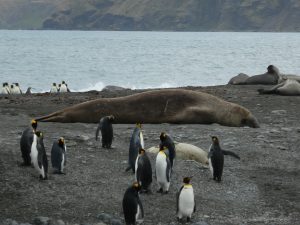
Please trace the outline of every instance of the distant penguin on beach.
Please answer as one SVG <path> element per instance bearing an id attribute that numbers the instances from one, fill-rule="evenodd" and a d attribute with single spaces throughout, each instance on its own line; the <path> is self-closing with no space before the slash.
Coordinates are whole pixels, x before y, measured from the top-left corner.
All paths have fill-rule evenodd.
<path id="1" fill-rule="evenodd" d="M 30 155 L 33 139 L 35 131 L 36 133 L 37 125 L 37 121 L 33 120 L 32 119 L 31 124 L 32 128 L 28 128 L 23 131 L 21 136 L 20 143 L 20 147 L 22 155 L 23 161 L 22 166 L 30 166 L 31 164 L 31 159 Z"/>
<path id="2" fill-rule="evenodd" d="M 134 182 L 132 186 L 127 189 L 124 195 L 122 203 L 123 211 L 126 225 L 134 225 L 139 224 L 143 222 L 144 214 L 143 206 L 141 201 L 139 197 L 139 193 L 141 189 L 141 187 L 139 183 L 138 182 Z"/>
<path id="3" fill-rule="evenodd" d="M 31 161 L 38 172 L 40 176 L 40 179 L 46 180 L 47 179 L 48 165 L 48 161 L 47 157 L 46 152 L 43 141 L 43 136 L 42 132 L 38 131 L 36 131 L 33 138 L 33 144 L 32 142 L 30 157 L 31 155 Z"/>
<path id="4" fill-rule="evenodd" d="M 161 146 L 156 158 L 155 172 L 158 186 L 159 186 L 159 190 L 156 192 L 161 193 L 165 193 L 167 194 L 169 190 L 170 182 L 171 170 L 171 166 L 169 158 L 169 152 L 167 148 L 168 147 L 163 147 Z"/>
<path id="5" fill-rule="evenodd" d="M 14 83 L 10 85 L 10 93 L 13 94 L 22 94 L 22 92 L 20 88 L 18 83 Z"/>
<path id="6" fill-rule="evenodd" d="M 62 93 L 70 92 L 70 91 L 67 84 L 66 85 L 65 81 L 62 81 L 61 85 L 59 89 L 59 92 Z"/>
<path id="7" fill-rule="evenodd" d="M 192 185 L 190 183 L 191 178 L 189 177 L 185 177 L 183 180 L 183 184 L 180 189 L 176 196 L 177 210 L 177 217 L 179 221 L 184 217 L 188 218 L 187 219 L 187 222 L 190 222 L 192 214 L 192 213 L 196 211 L 196 206 L 194 197 L 194 193 Z"/>
<path id="8" fill-rule="evenodd" d="M 1 93 L 0 94 L 10 94 L 10 89 L 8 83 L 3 83 L 2 90 L 1 88 Z"/>
<path id="9" fill-rule="evenodd" d="M 106 116 L 101 118 L 97 129 L 96 132 L 96 142 L 98 139 L 99 131 L 101 131 L 102 139 L 102 147 L 105 148 L 111 148 L 111 146 L 113 138 L 113 129 L 112 124 L 114 120 L 114 116 L 112 115 L 108 116 Z"/>
<path id="10" fill-rule="evenodd" d="M 219 140 L 216 136 L 212 136 L 212 143 L 209 150 L 208 156 L 209 166 L 214 180 L 220 182 L 222 177 L 224 162 L 224 155 L 229 155 L 234 157 L 238 159 L 240 159 L 240 157 L 234 153 L 230 151 L 226 151 L 221 149 L 219 142 Z"/>
<path id="11" fill-rule="evenodd" d="M 27 95 L 32 94 L 31 89 L 33 88 L 29 87 L 28 86 L 26 93 L 25 94 Z"/>
<path id="12" fill-rule="evenodd" d="M 50 93 L 58 93 L 59 90 L 56 83 L 53 83 L 51 89 L 50 88 Z"/>
<path id="13" fill-rule="evenodd" d="M 55 170 L 54 173 L 59 174 L 64 174 L 64 168 L 66 165 L 66 146 L 65 141 L 63 137 L 60 137 L 58 141 L 54 141 L 51 151 L 51 160 L 52 166 Z"/>
<path id="14" fill-rule="evenodd" d="M 20 87 L 19 83 L 14 83 L 16 92 L 16 94 L 23 94 L 23 93 Z"/>
<path id="15" fill-rule="evenodd" d="M 132 134 L 130 142 L 129 151 L 129 157 L 128 162 L 129 166 L 127 167 L 126 171 L 128 171 L 132 168 L 132 172 L 135 173 L 135 164 L 139 149 L 142 148 L 144 149 L 144 142 L 143 135 L 141 130 L 141 126 L 142 127 L 140 123 L 136 123 L 136 126 Z"/>
<path id="16" fill-rule="evenodd" d="M 150 160 L 145 150 L 141 148 L 140 150 L 139 148 L 139 154 L 136 160 L 135 167 L 135 173 L 136 181 L 141 185 L 142 189 L 143 192 L 147 192 L 149 191 L 149 187 L 152 182 L 152 169 Z"/>
<path id="17" fill-rule="evenodd" d="M 175 145 L 171 137 L 164 132 L 163 131 L 160 135 L 160 141 L 161 139 L 160 148 L 164 149 L 163 148 L 163 147 L 167 147 L 169 151 L 169 157 L 171 165 L 171 168 L 173 168 L 174 160 L 176 156 Z"/>

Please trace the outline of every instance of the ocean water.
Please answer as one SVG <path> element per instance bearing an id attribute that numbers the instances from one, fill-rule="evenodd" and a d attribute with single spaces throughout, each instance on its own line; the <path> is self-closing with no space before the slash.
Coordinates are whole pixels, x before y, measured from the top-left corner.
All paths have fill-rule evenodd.
<path id="1" fill-rule="evenodd" d="M 208 32 L 131 32 L 97 31 L 15 31 L 0 30 L 0 82 L 18 82 L 24 91 L 30 85 L 35 93 L 49 91 L 53 82 L 59 83 L 63 80 L 67 82 L 70 89 L 74 91 L 100 90 L 107 85 L 115 85 L 134 89 L 145 88 L 191 86 L 206 86 L 226 84 L 230 78 L 241 72 L 251 75 L 264 73 L 269 64 L 276 65 L 282 73 L 300 74 L 300 33 L 270 33 Z"/>

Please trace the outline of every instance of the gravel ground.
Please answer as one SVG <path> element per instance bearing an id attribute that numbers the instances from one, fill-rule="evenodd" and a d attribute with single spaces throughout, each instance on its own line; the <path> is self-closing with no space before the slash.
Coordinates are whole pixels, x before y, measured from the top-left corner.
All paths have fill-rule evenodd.
<path id="1" fill-rule="evenodd" d="M 156 193 L 157 185 L 153 182 L 152 189 L 153 193 L 140 195 L 144 206 L 145 216 L 144 224 L 177 224 L 175 215 L 176 205 L 175 195 L 184 176 L 196 174 L 192 180 L 198 210 L 193 215 L 192 222 L 200 222 L 204 224 L 300 224 L 300 183 L 299 179 L 300 165 L 300 96 L 296 97 L 269 95 L 258 95 L 256 90 L 265 86 L 233 86 L 227 85 L 211 87 L 185 87 L 188 89 L 206 92 L 246 107 L 256 116 L 261 125 L 259 129 L 226 127 L 215 124 L 209 125 L 182 125 L 162 124 L 158 125 L 146 124 L 143 127 L 146 148 L 159 145 L 159 133 L 166 130 L 176 141 L 193 144 L 207 150 L 210 144 L 210 135 L 217 135 L 224 149 L 233 151 L 241 157 L 240 161 L 226 156 L 222 183 L 212 181 L 209 170 L 200 168 L 196 162 L 177 160 L 174 169 L 169 194 L 163 195 Z M 144 90 L 124 90 L 120 91 L 110 91 L 78 93 L 70 93 L 58 95 L 36 94 L 25 96 L 0 96 L 0 112 L 1 116 L 0 137 L 1 150 L 0 165 L 0 221 L 11 218 L 19 222 L 32 222 L 35 217 L 42 216 L 63 220 L 66 224 L 96 224 L 101 222 L 97 217 L 100 213 L 107 213 L 112 217 L 123 221 L 122 204 L 123 195 L 128 186 L 135 180 L 132 173 L 126 171 L 130 136 L 134 128 L 134 124 L 114 124 L 115 138 L 113 142 L 113 149 L 101 149 L 101 143 L 95 141 L 96 124 L 85 124 L 39 123 L 38 129 L 44 132 L 44 141 L 49 161 L 52 142 L 61 136 L 65 138 L 67 146 L 67 160 L 66 175 L 54 175 L 50 166 L 49 180 L 39 181 L 36 171 L 32 168 L 20 167 L 21 155 L 19 144 L 21 133 L 28 126 L 32 118 L 81 102 L 102 97 L 114 97 L 132 94 Z M 155 155 L 150 155 L 153 170 Z"/>

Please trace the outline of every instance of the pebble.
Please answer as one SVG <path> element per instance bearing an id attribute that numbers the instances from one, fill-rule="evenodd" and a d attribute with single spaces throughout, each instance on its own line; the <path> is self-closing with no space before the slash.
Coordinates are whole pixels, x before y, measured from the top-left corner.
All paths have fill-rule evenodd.
<path id="1" fill-rule="evenodd" d="M 193 223 L 190 225 L 209 225 L 207 223 L 203 221 L 198 221 L 200 222 Z"/>
<path id="2" fill-rule="evenodd" d="M 99 220 L 103 222 L 108 223 L 113 219 L 112 216 L 108 215 L 110 214 L 105 213 L 101 213 L 97 215 L 97 217 Z"/>
<path id="3" fill-rule="evenodd" d="M 284 115 L 288 112 L 285 110 L 274 110 L 270 112 L 273 114 L 278 115 Z"/>
<path id="4" fill-rule="evenodd" d="M 283 146 L 277 146 L 278 149 L 283 150 L 287 150 L 287 147 Z"/>
<path id="5" fill-rule="evenodd" d="M 50 221 L 51 222 L 50 218 L 46 217 L 36 217 L 35 219 L 34 217 L 33 224 L 36 225 L 50 225 Z"/>
<path id="6" fill-rule="evenodd" d="M 3 225 L 18 225 L 18 224 L 15 220 L 9 219 L 7 219 L 3 221 Z"/>
<path id="7" fill-rule="evenodd" d="M 121 220 L 116 219 L 112 219 L 110 222 L 110 225 L 122 225 L 123 223 L 122 224 Z"/>

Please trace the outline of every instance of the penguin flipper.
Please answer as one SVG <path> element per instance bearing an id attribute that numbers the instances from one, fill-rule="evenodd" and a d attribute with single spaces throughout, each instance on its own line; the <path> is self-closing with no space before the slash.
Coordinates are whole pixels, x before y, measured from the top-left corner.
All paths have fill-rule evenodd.
<path id="1" fill-rule="evenodd" d="M 207 158 L 209 159 L 209 157 L 210 159 L 213 153 L 213 151 L 210 151 L 208 154 Z"/>
<path id="2" fill-rule="evenodd" d="M 230 151 L 222 150 L 222 151 L 224 155 L 228 155 L 238 159 L 240 159 L 240 157 L 236 154 L 235 153 Z"/>
<path id="3" fill-rule="evenodd" d="M 144 213 L 143 206 L 140 200 L 140 198 L 137 198 L 137 201 L 141 211 L 142 220 L 144 217 Z"/>
<path id="4" fill-rule="evenodd" d="M 179 197 L 182 190 L 184 186 L 182 185 L 180 189 L 176 194 L 176 214 L 178 214 L 179 208 Z"/>
<path id="5" fill-rule="evenodd" d="M 166 174 L 167 182 L 171 182 L 170 181 L 171 167 L 169 158 L 166 158 L 167 163 Z"/>
<path id="6" fill-rule="evenodd" d="M 194 199 L 194 207 L 193 211 L 195 214 L 196 210 L 196 201 Z"/>

